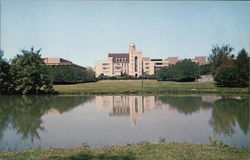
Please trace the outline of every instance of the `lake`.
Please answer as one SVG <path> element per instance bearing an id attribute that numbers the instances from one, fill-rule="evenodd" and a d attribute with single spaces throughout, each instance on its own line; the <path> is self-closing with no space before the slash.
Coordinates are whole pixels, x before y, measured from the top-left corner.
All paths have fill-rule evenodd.
<path id="1" fill-rule="evenodd" d="M 250 146 L 250 115 L 249 98 L 245 97 L 198 96 L 132 96 L 125 95 L 121 96 L 0 96 L 0 150 L 21 150 L 32 147 L 39 147 L 43 148 L 54 147 L 61 147 L 65 148 L 83 145 L 88 145 L 92 147 L 98 147 L 115 144 L 122 145 L 144 141 L 153 142 L 157 142 L 162 137 L 166 142 L 175 141 L 208 144 L 209 142 L 208 136 L 221 140 L 224 144 L 240 146 Z"/>

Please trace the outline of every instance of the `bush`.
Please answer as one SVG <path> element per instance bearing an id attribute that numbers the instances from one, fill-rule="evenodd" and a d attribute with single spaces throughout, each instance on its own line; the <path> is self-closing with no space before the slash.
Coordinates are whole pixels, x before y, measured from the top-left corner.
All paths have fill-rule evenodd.
<path id="1" fill-rule="evenodd" d="M 245 49 L 242 49 L 239 53 L 237 57 L 237 59 L 235 65 L 237 72 L 237 81 L 238 79 L 237 85 L 240 87 L 245 87 L 249 86 L 250 69 L 250 62 L 249 64 L 250 58 L 249 59 L 248 54 Z"/>
<path id="2" fill-rule="evenodd" d="M 229 87 L 233 87 L 237 86 L 237 72 L 235 67 L 231 66 L 222 66 L 218 68 L 215 73 L 214 80 L 216 81 L 217 85 Z"/>
<path id="3" fill-rule="evenodd" d="M 204 75 L 211 74 L 212 73 L 212 69 L 213 67 L 211 63 L 209 64 L 200 65 L 198 70 L 199 70 L 200 75 Z"/>
<path id="4" fill-rule="evenodd" d="M 84 69 L 80 69 L 73 66 L 48 66 L 49 71 L 51 79 L 54 84 L 66 84 L 73 83 L 88 82 L 92 82 L 96 81 L 95 74 L 90 70 Z"/>
<path id="5" fill-rule="evenodd" d="M 200 75 L 199 71 L 199 67 L 197 63 L 191 62 L 191 60 L 187 60 L 187 59 L 180 62 L 177 62 L 176 64 L 169 67 L 164 67 L 159 70 L 156 74 L 157 81 L 158 80 L 169 81 L 175 81 L 186 82 L 195 81 Z"/>
<path id="6" fill-rule="evenodd" d="M 221 65 L 215 72 L 214 80 L 215 80 L 217 84 L 221 86 L 234 87 L 245 87 L 249 86 L 249 68 L 249 59 L 248 54 L 245 49 L 242 49 L 239 53 L 236 60 L 231 59 L 231 62 L 222 64 Z"/>
<path id="7" fill-rule="evenodd" d="M 0 94 L 6 94 L 10 93 L 10 73 L 9 75 L 10 70 L 10 66 L 8 62 L 6 62 L 3 58 L 2 60 L 3 52 L 4 51 L 0 51 Z"/>

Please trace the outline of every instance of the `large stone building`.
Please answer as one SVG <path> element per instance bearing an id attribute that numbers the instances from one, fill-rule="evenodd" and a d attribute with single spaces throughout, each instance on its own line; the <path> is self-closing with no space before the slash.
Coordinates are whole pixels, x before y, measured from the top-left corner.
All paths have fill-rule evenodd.
<path id="1" fill-rule="evenodd" d="M 155 74 L 155 71 L 165 66 L 169 66 L 169 64 L 174 64 L 178 61 L 178 57 L 169 57 L 169 58 L 165 60 L 161 59 L 151 59 L 146 57 L 142 57 L 142 51 L 137 51 L 135 45 L 133 43 L 129 45 L 129 52 L 127 53 L 109 53 L 108 56 L 107 60 L 103 61 L 100 61 L 96 62 L 95 70 L 96 72 L 96 76 L 103 74 L 107 76 L 119 76 L 123 73 L 125 73 L 129 75 L 137 77 L 142 75 L 142 73 L 145 75 L 151 75 Z"/>
<path id="2" fill-rule="evenodd" d="M 109 53 L 108 56 L 107 60 L 103 61 L 98 61 L 95 66 L 96 76 L 103 74 L 107 76 L 121 76 L 122 73 L 125 73 L 129 75 L 137 77 L 143 75 L 153 75 L 157 72 L 156 71 L 163 67 L 168 67 L 168 66 L 176 64 L 178 61 L 178 57 L 169 57 L 166 59 L 151 59 L 147 57 L 142 57 L 142 51 L 137 51 L 135 46 L 132 42 L 129 46 L 129 48 L 128 53 Z M 191 61 L 201 64 L 205 64 L 206 62 L 206 57 L 194 57 L 196 58 Z"/>

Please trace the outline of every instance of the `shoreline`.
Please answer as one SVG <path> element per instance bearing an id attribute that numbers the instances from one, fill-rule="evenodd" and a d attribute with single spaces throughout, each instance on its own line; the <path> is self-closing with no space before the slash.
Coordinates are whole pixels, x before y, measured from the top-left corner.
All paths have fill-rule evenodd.
<path id="1" fill-rule="evenodd" d="M 144 86 L 141 85 L 141 80 L 103 80 L 105 81 L 100 81 L 93 83 L 82 83 L 67 85 L 54 85 L 55 90 L 60 94 L 67 95 L 65 94 L 88 95 L 112 95 L 116 94 L 127 95 L 150 95 L 154 94 L 167 95 L 185 95 L 189 94 L 208 95 L 226 95 L 247 96 L 249 93 L 248 88 L 237 88 L 219 87 L 214 84 L 214 82 L 176 82 L 164 81 L 148 80 L 144 80 Z"/>
<path id="2" fill-rule="evenodd" d="M 67 160 L 72 159 L 77 160 L 98 159 L 96 160 L 109 159 L 134 160 L 138 159 L 149 160 L 156 159 L 161 160 L 172 159 L 170 160 L 184 159 L 188 159 L 197 160 L 202 159 L 206 160 L 210 159 L 233 160 L 237 159 L 246 160 L 250 159 L 250 147 L 239 147 L 224 145 L 218 143 L 206 144 L 183 143 L 175 142 L 167 142 L 169 143 L 161 142 L 154 143 L 144 142 L 139 142 L 141 143 L 129 144 L 122 146 L 116 145 L 108 146 L 97 148 L 92 148 L 87 146 L 83 146 L 71 148 L 49 148 L 45 149 L 39 148 L 32 148 L 20 151 L 0 151 L 0 159 L 9 160 L 15 159 L 16 160 L 37 160 L 41 159 L 46 160 Z"/>

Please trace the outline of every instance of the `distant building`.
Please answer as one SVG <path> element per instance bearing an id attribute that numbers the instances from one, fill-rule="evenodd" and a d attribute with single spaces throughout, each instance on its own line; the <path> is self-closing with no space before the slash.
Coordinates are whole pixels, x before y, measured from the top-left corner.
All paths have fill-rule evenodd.
<path id="1" fill-rule="evenodd" d="M 142 73 L 145 75 L 154 75 L 160 68 L 165 67 L 176 64 L 179 60 L 179 58 L 177 57 L 169 57 L 166 59 L 151 59 L 148 57 L 142 57 L 142 51 L 137 51 L 135 45 L 133 43 L 129 45 L 129 49 L 128 53 L 109 53 L 108 56 L 107 60 L 101 61 L 96 62 L 95 68 L 96 76 L 103 74 L 107 76 L 121 76 L 122 73 L 125 73 L 129 75 L 137 77 L 142 75 Z M 206 57 L 202 56 L 198 56 L 200 57 L 194 57 L 196 58 L 191 61 L 198 63 L 199 64 L 206 64 Z"/>
<path id="2" fill-rule="evenodd" d="M 192 62 L 199 63 L 197 64 L 202 65 L 207 64 L 207 60 L 206 56 L 196 56 L 193 60 L 192 58 Z"/>
<path id="3" fill-rule="evenodd" d="M 151 75 L 155 74 L 156 71 L 165 66 L 169 66 L 170 63 L 175 65 L 176 61 L 177 63 L 178 57 L 168 57 L 174 59 L 170 62 L 168 60 L 158 59 L 151 59 L 147 57 L 142 57 L 142 51 L 137 51 L 135 45 L 133 43 L 129 45 L 129 52 L 127 53 L 109 53 L 108 56 L 107 60 L 103 61 L 100 61 L 96 62 L 95 70 L 96 72 L 96 76 L 103 74 L 107 76 L 119 76 L 123 73 L 125 73 L 129 75 L 137 77 L 142 75 L 142 72 L 147 75 Z"/>
<path id="4" fill-rule="evenodd" d="M 61 65 L 59 66 L 65 65 L 63 66 L 67 65 L 65 66 L 70 66 L 80 69 L 85 69 L 87 68 L 73 63 L 72 62 L 59 57 L 50 57 L 48 58 L 43 58 L 44 63 L 47 65 L 53 66 L 57 66 Z"/>
<path id="5" fill-rule="evenodd" d="M 177 63 L 178 61 L 178 57 L 169 57 L 165 60 L 170 62 L 168 63 L 171 65 L 172 65 Z"/>

